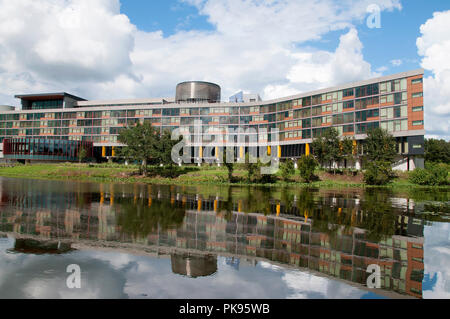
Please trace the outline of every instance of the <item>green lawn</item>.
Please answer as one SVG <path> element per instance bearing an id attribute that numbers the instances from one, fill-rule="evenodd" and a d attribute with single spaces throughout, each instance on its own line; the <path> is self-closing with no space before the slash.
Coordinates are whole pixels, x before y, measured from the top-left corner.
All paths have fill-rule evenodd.
<path id="1" fill-rule="evenodd" d="M 230 185 L 227 179 L 228 173 L 226 167 L 204 166 L 199 169 L 194 166 L 190 167 L 183 167 L 180 176 L 171 178 L 158 176 L 148 177 L 143 177 L 138 174 L 139 167 L 135 166 L 126 166 L 115 164 L 100 164 L 96 165 L 82 164 L 62 163 L 58 164 L 19 165 L 14 167 L 0 167 L 0 176 L 6 177 L 29 178 L 59 180 L 69 180 L 103 182 L 134 183 L 163 184 L 188 185 Z M 355 178 L 342 175 L 332 175 L 321 171 L 317 171 L 320 180 L 311 184 L 302 183 L 301 179 L 297 171 L 289 182 L 282 181 L 278 175 L 277 180 L 274 184 L 265 184 L 265 186 L 296 186 L 300 187 L 304 186 L 327 187 L 339 188 L 354 187 L 366 187 L 362 181 L 360 176 Z M 409 188 L 420 187 L 409 182 L 407 173 L 401 173 L 399 178 L 394 181 L 389 187 Z M 246 181 L 246 172 L 241 166 L 234 170 L 234 176 L 237 181 L 235 185 L 249 185 Z M 160 171 L 160 167 L 149 167 L 157 172 Z M 252 184 L 254 186 L 262 184 Z"/>

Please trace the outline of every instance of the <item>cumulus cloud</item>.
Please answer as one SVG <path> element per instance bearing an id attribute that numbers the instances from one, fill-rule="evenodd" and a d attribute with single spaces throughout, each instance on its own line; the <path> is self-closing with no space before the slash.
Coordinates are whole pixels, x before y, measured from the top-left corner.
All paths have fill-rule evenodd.
<path id="1" fill-rule="evenodd" d="M 400 0 L 362 0 L 357 2 L 350 0 L 287 1 L 251 0 L 183 0 L 198 8 L 199 14 L 204 15 L 214 27 L 213 31 L 179 31 L 166 38 L 161 31 L 149 32 L 138 30 L 120 10 L 119 0 L 20 0 L 14 1 L 0 0 L 0 97 L 3 103 L 13 103 L 12 95 L 19 93 L 65 90 L 92 99 L 139 97 L 173 96 L 176 83 L 185 80 L 205 80 L 221 83 L 224 98 L 242 89 L 263 94 L 264 98 L 278 97 L 349 81 L 367 78 L 379 74 L 372 71 L 369 63 L 364 60 L 361 43 L 354 25 L 365 22 L 368 4 L 378 4 L 382 10 L 401 10 Z M 342 31 L 339 45 L 335 51 L 317 50 L 311 47 L 311 41 L 319 40 L 330 31 Z"/>
<path id="2" fill-rule="evenodd" d="M 290 70 L 287 76 L 288 83 L 284 85 L 266 85 L 263 95 L 267 98 L 274 98 L 291 95 L 301 91 L 312 90 L 332 86 L 336 84 L 360 80 L 378 76 L 381 73 L 372 72 L 370 64 L 364 60 L 362 53 L 363 46 L 358 36 L 356 29 L 351 28 L 348 32 L 340 37 L 340 42 L 335 52 L 320 51 L 293 53 L 292 56 L 296 61 Z"/>
<path id="3" fill-rule="evenodd" d="M 424 69 L 431 71 L 432 75 L 425 77 L 424 82 L 425 112 L 425 122 L 427 133 L 432 137 L 438 137 L 450 140 L 450 60 L 447 58 L 450 51 L 450 35 L 448 31 L 450 28 L 450 11 L 434 13 L 433 17 L 420 27 L 421 36 L 417 40 L 418 53 L 423 57 L 421 64 Z"/>
<path id="4" fill-rule="evenodd" d="M 134 47 L 134 39 L 133 34 L 135 27 L 125 15 L 120 14 L 120 4 L 118 0 L 100 0 L 96 1 L 82 0 L 51 0 L 47 1 L 39 0 L 20 0 L 14 1 L 0 0 L 0 45 L 1 57 L 0 61 L 1 79 L 7 86 L 1 89 L 3 94 L 12 94 L 23 91 L 27 92 L 36 91 L 63 89 L 69 90 L 83 83 L 91 83 L 95 84 L 115 78 L 123 74 L 131 74 L 132 63 L 130 57 L 130 52 Z"/>
<path id="5" fill-rule="evenodd" d="M 395 60 L 391 60 L 390 63 L 395 67 L 401 66 L 403 64 L 403 60 L 399 59 L 393 59 Z"/>

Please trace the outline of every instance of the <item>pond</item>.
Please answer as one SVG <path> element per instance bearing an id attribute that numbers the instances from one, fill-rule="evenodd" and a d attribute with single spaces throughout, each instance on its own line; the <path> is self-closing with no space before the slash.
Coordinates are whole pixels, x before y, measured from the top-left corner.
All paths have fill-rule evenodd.
<path id="1" fill-rule="evenodd" d="M 176 186 L 104 184 L 0 178 L 0 298 L 166 298 L 185 299 L 222 298 L 227 299 L 342 298 L 348 299 L 381 298 L 450 298 L 450 206 L 448 189 L 427 189 L 396 191 L 385 189 L 333 189 Z M 79 268 L 77 285 L 74 279 L 73 265 Z"/>

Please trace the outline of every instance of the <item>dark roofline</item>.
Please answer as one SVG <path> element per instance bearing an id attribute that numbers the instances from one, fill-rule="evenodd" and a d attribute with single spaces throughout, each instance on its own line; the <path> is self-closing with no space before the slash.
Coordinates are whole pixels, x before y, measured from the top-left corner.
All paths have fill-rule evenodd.
<path id="1" fill-rule="evenodd" d="M 85 99 L 80 97 L 64 92 L 59 92 L 57 93 L 51 93 L 35 94 L 15 95 L 15 98 L 22 99 L 29 99 L 41 97 L 52 96 L 68 97 L 78 101 L 88 101 Z"/>

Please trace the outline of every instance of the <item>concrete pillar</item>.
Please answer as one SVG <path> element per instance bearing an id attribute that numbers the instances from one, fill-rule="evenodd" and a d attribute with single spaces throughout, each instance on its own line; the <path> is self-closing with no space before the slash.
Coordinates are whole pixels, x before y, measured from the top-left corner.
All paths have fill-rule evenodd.
<path id="1" fill-rule="evenodd" d="M 358 158 L 358 160 L 356 160 L 355 165 L 355 169 L 357 170 L 361 170 L 361 162 Z"/>
<path id="2" fill-rule="evenodd" d="M 416 169 L 416 164 L 415 159 L 414 157 L 410 157 L 408 158 L 409 162 L 409 171 L 412 171 Z"/>

